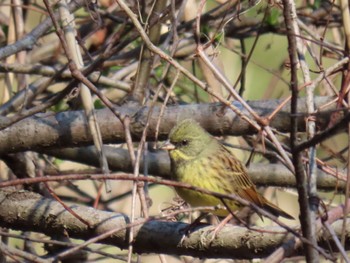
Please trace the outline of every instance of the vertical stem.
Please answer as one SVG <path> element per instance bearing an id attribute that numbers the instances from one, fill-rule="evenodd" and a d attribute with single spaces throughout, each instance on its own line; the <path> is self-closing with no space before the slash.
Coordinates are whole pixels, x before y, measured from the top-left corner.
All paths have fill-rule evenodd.
<path id="1" fill-rule="evenodd" d="M 298 104 L 298 85 L 297 68 L 298 62 L 296 36 L 297 29 L 295 30 L 293 22 L 295 14 L 293 11 L 294 2 L 289 0 L 283 0 L 284 7 L 283 12 L 287 31 L 288 45 L 288 49 L 291 67 L 291 84 L 290 82 L 292 96 L 291 101 L 291 138 L 290 138 L 292 153 L 293 164 L 295 169 L 295 173 L 298 193 L 298 199 L 300 207 L 300 219 L 303 236 L 316 246 L 317 244 L 315 230 L 312 224 L 312 217 L 310 210 L 308 186 L 300 152 L 296 150 L 297 144 L 297 134 L 298 130 L 297 119 L 296 117 L 298 112 L 297 108 Z M 319 253 L 309 244 L 304 244 L 306 257 L 307 262 L 319 262 Z"/>
<path id="2" fill-rule="evenodd" d="M 347 51 L 347 55 L 349 56 L 350 44 L 350 21 L 349 2 L 346 0 L 341 0 L 340 3 L 343 22 L 344 32 L 346 40 L 346 45 L 345 50 Z M 350 186 L 350 122 L 348 125 L 348 152 L 347 175 L 347 180 L 345 196 L 345 200 L 348 200 L 349 196 Z M 346 231 L 343 231 L 346 229 L 347 221 L 347 215 L 349 210 L 348 203 L 349 202 L 345 202 L 344 206 L 344 210 L 343 229 L 341 237 L 341 243 L 344 248 L 345 244 Z M 348 90 L 349 84 L 348 77 L 349 76 L 345 76 L 343 85 L 343 90 Z M 347 97 L 347 101 L 349 104 L 350 100 L 350 95 L 349 91 L 348 92 Z M 347 74 L 349 74 L 349 69 L 350 65 L 348 63 L 348 70 Z M 343 258 L 342 261 L 340 262 L 343 262 Z"/>

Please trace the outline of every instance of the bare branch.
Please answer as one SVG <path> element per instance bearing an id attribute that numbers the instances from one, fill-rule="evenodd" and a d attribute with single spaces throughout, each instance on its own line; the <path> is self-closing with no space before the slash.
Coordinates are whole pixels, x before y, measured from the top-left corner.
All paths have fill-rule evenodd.
<path id="1" fill-rule="evenodd" d="M 85 145 L 93 143 L 91 137 L 86 130 L 86 124 L 83 113 L 79 111 L 71 111 L 54 114 L 38 114 L 34 117 L 23 120 L 12 126 L 0 131 L 0 154 L 29 150 L 38 150 L 50 147 L 66 147 L 74 145 Z M 257 132 L 243 120 L 239 118 L 231 111 L 226 111 L 223 116 L 217 114 L 222 108 L 221 104 L 197 104 L 177 106 L 170 106 L 164 111 L 163 118 L 168 121 L 162 124 L 159 130 L 159 139 L 165 139 L 169 131 L 175 124 L 178 119 L 193 118 L 200 122 L 202 126 L 215 135 L 233 135 L 252 134 Z M 123 126 L 114 116 L 109 110 L 96 110 L 98 122 L 101 127 L 102 137 L 105 143 L 118 143 L 125 142 L 125 135 Z M 140 139 L 147 119 L 149 108 L 145 107 L 139 110 L 136 108 L 114 107 L 122 115 L 133 116 L 130 129 L 134 139 Z M 271 127 L 282 132 L 287 132 L 290 128 L 290 121 L 289 104 L 286 104 L 270 123 Z M 249 105 L 253 108 L 255 112 L 261 116 L 269 115 L 281 102 L 281 100 L 270 100 L 268 101 L 250 101 Z M 153 110 L 147 135 L 147 140 L 155 140 L 156 126 L 161 107 L 156 106 Z M 300 98 L 299 116 L 297 116 L 299 131 L 305 130 L 304 119 L 307 112 L 305 108 L 304 100 Z M 328 123 L 329 112 L 321 112 L 317 117 L 318 125 L 321 127 Z M 319 97 L 315 99 L 316 107 L 320 107 L 333 98 Z M 236 107 L 242 107 L 239 103 L 235 102 Z M 332 110 L 332 105 L 327 109 Z"/>
<path id="2" fill-rule="evenodd" d="M 256 227 L 252 229 L 236 226 L 225 226 L 218 234 L 217 238 L 212 243 L 207 243 L 206 238 L 214 226 L 199 226 L 189 236 L 184 239 L 181 230 L 187 225 L 183 223 L 141 219 L 136 221 L 134 225 L 135 229 L 134 251 L 138 253 L 158 253 L 184 255 L 213 258 L 217 257 L 226 258 L 247 259 L 267 256 L 289 236 L 284 229 L 277 227 Z M 100 211 L 92 208 L 74 205 L 71 208 L 82 217 L 89 221 L 91 229 L 74 217 L 55 201 L 43 198 L 36 194 L 24 191 L 20 192 L 7 191 L 1 190 L 0 195 L 0 210 L 4 212 L 0 213 L 0 226 L 20 230 L 29 230 L 43 233 L 50 236 L 60 233 L 67 233 L 70 237 L 87 240 L 114 229 L 119 231 L 108 237 L 98 242 L 109 244 L 125 249 L 128 243 L 127 228 L 130 227 L 128 217 L 122 214 Z"/>

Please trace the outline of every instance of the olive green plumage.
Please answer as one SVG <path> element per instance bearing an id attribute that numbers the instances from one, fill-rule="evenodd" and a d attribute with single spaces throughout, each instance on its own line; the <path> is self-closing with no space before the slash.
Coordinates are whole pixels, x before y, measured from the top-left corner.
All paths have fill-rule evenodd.
<path id="1" fill-rule="evenodd" d="M 270 202 L 257 192 L 255 187 L 248 175 L 245 166 L 228 150 L 223 145 L 207 132 L 195 121 L 188 119 L 181 122 L 170 131 L 168 142 L 162 147 L 169 151 L 171 162 L 172 175 L 174 180 L 212 191 L 225 194 L 235 194 L 267 210 L 277 216 L 281 216 L 290 219 L 294 218 Z M 195 191 L 182 188 L 176 188 L 177 193 L 187 202 L 194 207 L 199 206 L 214 206 L 222 204 L 220 200 L 212 196 Z M 232 211 L 239 209 L 240 205 L 231 200 L 226 202 Z M 219 216 L 225 216 L 230 213 L 225 209 L 219 209 L 214 213 Z"/>

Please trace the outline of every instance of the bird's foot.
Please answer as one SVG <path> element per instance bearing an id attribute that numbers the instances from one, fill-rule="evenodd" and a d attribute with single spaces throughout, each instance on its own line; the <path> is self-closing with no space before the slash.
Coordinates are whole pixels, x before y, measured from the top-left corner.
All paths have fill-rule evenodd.
<path id="1" fill-rule="evenodd" d="M 222 229 L 233 217 L 230 213 L 225 219 L 224 219 L 214 228 L 209 229 L 204 232 L 201 236 L 201 244 L 203 245 L 207 244 L 211 244 L 216 238 L 218 234 Z"/>
<path id="2" fill-rule="evenodd" d="M 200 242 L 201 246 L 206 247 L 210 245 L 215 239 L 217 237 L 217 233 L 219 233 L 216 231 L 217 227 L 213 228 L 211 228 L 204 231 L 200 236 Z"/>

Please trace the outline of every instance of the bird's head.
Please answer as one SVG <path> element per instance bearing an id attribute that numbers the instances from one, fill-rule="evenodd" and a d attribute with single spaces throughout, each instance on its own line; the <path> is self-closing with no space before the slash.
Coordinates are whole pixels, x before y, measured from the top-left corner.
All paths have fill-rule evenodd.
<path id="1" fill-rule="evenodd" d="M 210 142 L 215 139 L 208 133 L 195 121 L 190 119 L 187 119 L 182 121 L 171 130 L 169 134 L 169 139 L 164 144 L 161 148 L 169 151 L 170 156 L 173 161 L 185 161 L 189 160 L 194 159 L 199 156 L 202 152 L 208 148 Z"/>

